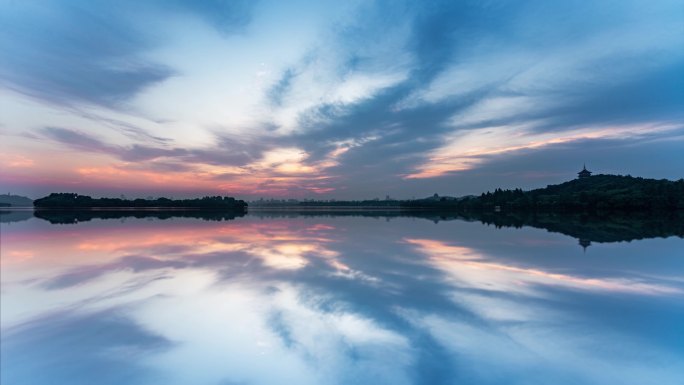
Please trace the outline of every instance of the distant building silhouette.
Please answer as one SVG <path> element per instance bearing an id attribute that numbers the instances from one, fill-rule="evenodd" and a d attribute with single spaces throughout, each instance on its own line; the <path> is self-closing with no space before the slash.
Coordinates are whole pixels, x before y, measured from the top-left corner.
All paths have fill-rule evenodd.
<path id="1" fill-rule="evenodd" d="M 582 170 L 578 173 L 578 177 L 579 179 L 586 178 L 591 176 L 591 172 L 586 169 L 586 165 L 584 165 Z"/>

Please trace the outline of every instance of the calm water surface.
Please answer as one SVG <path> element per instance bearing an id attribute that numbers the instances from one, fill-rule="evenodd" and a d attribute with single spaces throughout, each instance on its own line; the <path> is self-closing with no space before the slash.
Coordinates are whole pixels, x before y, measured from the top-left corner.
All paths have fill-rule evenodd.
<path id="1" fill-rule="evenodd" d="M 52 225 L 37 218 L 2 224 L 1 379 L 2 385 L 123 384 L 392 384 L 684 384 L 684 239 L 675 237 L 616 243 L 591 244 L 585 251 L 574 238 L 533 228 L 501 229 L 459 220 L 434 222 L 425 219 L 334 216 L 250 216 L 219 222 L 187 218 L 94 220 L 71 225 Z"/>

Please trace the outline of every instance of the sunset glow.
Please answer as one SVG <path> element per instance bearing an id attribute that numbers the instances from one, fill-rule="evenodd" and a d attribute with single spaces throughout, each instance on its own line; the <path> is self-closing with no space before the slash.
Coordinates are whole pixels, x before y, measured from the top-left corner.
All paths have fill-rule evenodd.
<path id="1" fill-rule="evenodd" d="M 263 197 L 335 199 L 428 196 L 436 191 L 453 196 L 475 194 L 498 187 L 531 188 L 569 179 L 584 162 L 597 172 L 678 179 L 684 166 L 683 72 L 681 4 L 675 2 L 588 3 L 569 8 L 544 2 L 506 5 L 460 1 L 429 5 L 419 2 L 240 2 L 174 2 L 173 7 L 154 2 L 115 4 L 111 2 L 8 2 L 1 2 L 0 69 L 0 190 L 36 198 L 51 192 L 67 191 L 100 196 L 192 196 L 219 194 L 249 199 Z"/>
<path id="2" fill-rule="evenodd" d="M 0 0 L 0 383 L 10 385 L 338 385 L 679 384 L 684 376 L 684 258 L 684 0 L 351 0 Z"/>

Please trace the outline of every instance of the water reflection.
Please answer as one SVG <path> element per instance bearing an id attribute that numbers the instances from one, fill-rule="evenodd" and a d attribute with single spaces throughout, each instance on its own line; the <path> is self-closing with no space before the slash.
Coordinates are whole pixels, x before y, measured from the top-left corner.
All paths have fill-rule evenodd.
<path id="1" fill-rule="evenodd" d="M 684 238 L 684 214 L 680 212 L 632 213 L 609 212 L 588 214 L 584 213 L 505 213 L 501 212 L 481 213 L 453 213 L 433 211 L 382 209 L 369 210 L 363 209 L 346 208 L 341 210 L 328 211 L 324 209 L 278 210 L 269 210 L 257 209 L 251 214 L 263 218 L 294 218 L 302 216 L 327 217 L 356 217 L 381 218 L 387 221 L 398 218 L 415 218 L 426 219 L 434 222 L 458 220 L 477 221 L 500 228 L 505 227 L 519 228 L 525 226 L 539 228 L 572 236 L 578 239 L 578 244 L 585 249 L 595 242 L 619 242 L 653 238 L 665 238 L 673 236 Z M 244 216 L 246 213 L 195 210 L 141 209 L 120 209 L 116 210 L 8 210 L 0 211 L 0 222 L 7 223 L 26 221 L 34 216 L 54 224 L 74 224 L 99 219 L 118 219 L 123 221 L 127 218 L 165 219 L 176 218 L 193 218 L 211 221 L 226 221 Z"/>
<path id="2" fill-rule="evenodd" d="M 219 221 L 230 220 L 246 215 L 242 212 L 206 210 L 164 209 L 133 209 L 129 210 L 123 209 L 115 210 L 47 210 L 35 210 L 33 214 L 36 218 L 44 219 L 53 224 L 72 224 L 89 221 L 96 219 L 115 219 L 136 218 L 161 219 L 161 220 L 180 217 L 185 218 L 194 218 L 212 221 Z"/>
<path id="3" fill-rule="evenodd" d="M 684 318 L 684 240 L 678 238 L 654 239 L 628 243 L 597 244 L 583 253 L 573 238 L 532 228 L 496 228 L 459 220 L 434 222 L 412 217 L 302 216 L 252 215 L 228 221 L 200 221 L 192 218 L 99 220 L 58 227 L 36 218 L 2 226 L 2 338 L 1 379 L 3 384 L 272 384 L 276 383 L 481 384 L 539 383 L 579 384 L 676 384 L 684 376 L 684 337 L 680 331 Z"/>

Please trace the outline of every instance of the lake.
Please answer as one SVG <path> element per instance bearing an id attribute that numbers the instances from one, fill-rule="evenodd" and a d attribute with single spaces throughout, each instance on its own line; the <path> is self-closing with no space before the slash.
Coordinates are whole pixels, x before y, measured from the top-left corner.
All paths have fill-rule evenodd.
<path id="1" fill-rule="evenodd" d="M 29 216 L 1 224 L 1 383 L 9 385 L 116 384 L 184 384 L 205 385 L 252 384 L 623 384 L 684 384 L 684 240 L 679 235 L 618 242 L 597 242 L 533 227 L 496 227 L 473 221 L 415 216 L 257 213 L 235 218 L 150 217 L 90 218 L 55 223 Z"/>

